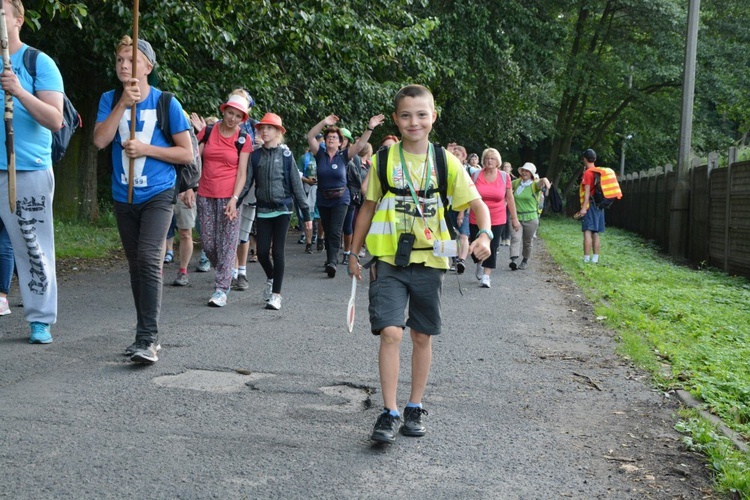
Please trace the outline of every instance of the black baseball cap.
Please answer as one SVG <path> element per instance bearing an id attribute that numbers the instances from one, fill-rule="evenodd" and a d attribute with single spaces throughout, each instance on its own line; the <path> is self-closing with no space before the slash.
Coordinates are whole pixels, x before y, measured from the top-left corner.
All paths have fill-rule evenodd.
<path id="1" fill-rule="evenodd" d="M 587 149 L 582 153 L 582 157 L 589 161 L 589 162 L 593 162 L 596 161 L 597 157 L 596 152 L 592 149 Z"/>

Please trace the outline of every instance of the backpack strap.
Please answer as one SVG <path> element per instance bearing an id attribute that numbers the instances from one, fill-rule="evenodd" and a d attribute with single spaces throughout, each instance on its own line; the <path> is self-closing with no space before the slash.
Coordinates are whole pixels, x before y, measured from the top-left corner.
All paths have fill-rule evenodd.
<path id="1" fill-rule="evenodd" d="M 213 124 L 206 126 L 205 131 L 202 138 L 199 142 L 199 144 L 202 144 L 207 143 L 214 126 Z"/>
<path id="2" fill-rule="evenodd" d="M 37 63 L 37 59 L 40 51 L 34 47 L 28 46 L 26 51 L 23 56 L 23 62 L 26 70 L 32 78 L 33 82 L 32 83 L 33 93 L 35 93 L 36 75 Z"/>
<path id="3" fill-rule="evenodd" d="M 244 128 L 240 127 L 237 141 L 235 143 L 236 149 L 237 147 L 238 157 L 241 153 L 245 143 L 247 140 L 248 134 L 246 130 Z"/>
<path id="4" fill-rule="evenodd" d="M 171 131 L 171 126 L 169 113 L 169 109 L 173 95 L 172 93 L 163 91 L 158 100 L 157 105 L 157 122 L 160 129 L 170 144 L 174 147 L 174 142 Z"/>

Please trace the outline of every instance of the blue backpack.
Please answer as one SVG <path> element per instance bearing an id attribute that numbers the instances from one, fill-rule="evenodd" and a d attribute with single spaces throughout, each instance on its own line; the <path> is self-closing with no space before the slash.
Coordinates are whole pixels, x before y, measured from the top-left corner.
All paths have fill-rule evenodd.
<path id="1" fill-rule="evenodd" d="M 67 96 L 63 93 L 63 125 L 61 129 L 52 133 L 52 146 L 51 155 L 53 164 L 59 162 L 65 154 L 71 139 L 77 128 L 83 127 L 81 116 Z M 34 82 L 33 86 L 34 93 L 36 90 L 36 63 L 40 50 L 29 46 L 23 56 L 23 62 L 26 70 L 32 78 Z"/>

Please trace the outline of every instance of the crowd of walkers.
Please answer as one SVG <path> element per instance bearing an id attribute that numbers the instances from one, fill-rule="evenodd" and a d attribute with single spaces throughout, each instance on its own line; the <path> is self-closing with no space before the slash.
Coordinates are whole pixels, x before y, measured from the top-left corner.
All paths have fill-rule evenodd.
<path id="1" fill-rule="evenodd" d="M 528 269 L 547 179 L 538 177 L 533 163 L 522 164 L 515 176 L 496 148 L 469 155 L 464 147 L 453 143 L 445 150 L 427 139 L 437 116 L 431 91 L 419 85 L 407 85 L 396 94 L 392 117 L 401 137 L 388 135 L 374 148 L 369 142 L 372 134 L 387 118 L 381 113 L 370 118 L 357 138 L 331 113 L 307 131 L 307 150 L 296 161 L 284 138 L 286 132 L 281 115 L 268 112 L 258 122 L 250 117 L 255 102 L 245 89 L 233 89 L 219 108 L 220 118 L 188 115 L 175 97 L 152 86 L 158 61 L 149 42 L 122 37 L 115 49 L 115 71 L 122 85 L 101 95 L 92 139 L 99 150 L 111 146 L 113 209 L 127 262 L 136 315 L 135 342 L 124 350 L 133 362 L 149 364 L 159 360 L 159 324 L 165 264 L 178 262 L 174 286 L 187 286 L 195 230 L 200 236 L 202 251 L 196 271 L 215 270 L 213 290 L 206 291 L 208 307 L 225 307 L 229 290 L 248 290 L 247 263 L 257 261 L 266 276 L 262 291 L 266 309 L 281 310 L 287 234 L 296 219 L 305 253 L 322 252 L 327 277 L 336 278 L 339 265 L 346 266 L 347 274 L 361 280 L 364 258 L 369 253 L 371 332 L 380 337 L 379 363 L 384 406 L 370 438 L 390 444 L 398 431 L 408 436 L 424 436 L 422 398 L 431 362 L 431 337 L 440 333 L 440 298 L 445 271 L 463 274 L 471 255 L 480 287 L 491 288 L 491 275 L 508 247 L 507 265 L 512 271 Z M 15 262 L 31 343 L 51 344 L 50 324 L 55 323 L 57 312 L 52 207 L 54 181 L 51 168 L 50 137 L 62 121 L 62 80 L 53 60 L 41 53 L 35 81 L 22 67 L 21 58 L 28 47 L 18 38 L 24 12 L 20 0 L 3 0 L 17 22 L 9 28 L 9 45 L 17 75 L 8 69 L 2 73 L 2 88 L 18 101 L 18 112 L 28 115 L 17 149 L 17 204 L 14 212 L 0 202 L 0 315 L 10 314 L 7 298 Z M 412 329 L 412 388 L 402 423 L 396 400 L 400 345 L 405 327 Z M 202 165 L 200 179 L 195 187 L 180 188 L 183 171 L 175 166 L 198 162 Z M 0 197 L 9 195 L 8 176 L 0 176 Z M 175 234 L 179 235 L 179 257 L 172 248 Z M 8 168 L 4 148 L 0 153 L 0 167 Z"/>

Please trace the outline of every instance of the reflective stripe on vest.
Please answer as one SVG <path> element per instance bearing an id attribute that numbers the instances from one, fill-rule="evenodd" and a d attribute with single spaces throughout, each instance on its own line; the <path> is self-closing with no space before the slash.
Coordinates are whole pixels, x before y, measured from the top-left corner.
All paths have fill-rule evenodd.
<path id="1" fill-rule="evenodd" d="M 366 245 L 369 252 L 375 256 L 395 256 L 398 242 L 397 222 L 398 218 L 403 218 L 404 214 L 396 212 L 396 203 L 401 201 L 414 205 L 410 195 L 398 197 L 393 193 L 384 188 L 384 195 L 378 203 L 366 239 Z M 444 214 L 444 208 L 439 193 L 435 192 L 431 199 L 436 199 L 436 214 L 428 219 L 432 230 L 438 229 L 439 234 L 432 236 L 441 240 L 451 240 Z M 394 166 L 400 166 L 400 160 L 394 152 L 397 148 L 390 148 L 388 159 L 387 178 L 392 182 Z M 421 244 L 417 243 L 414 248 L 419 248 Z M 412 215 L 408 215 L 410 219 L 415 219 Z M 437 182 L 434 177 L 432 182 Z"/>

